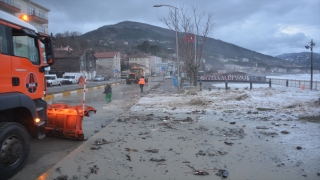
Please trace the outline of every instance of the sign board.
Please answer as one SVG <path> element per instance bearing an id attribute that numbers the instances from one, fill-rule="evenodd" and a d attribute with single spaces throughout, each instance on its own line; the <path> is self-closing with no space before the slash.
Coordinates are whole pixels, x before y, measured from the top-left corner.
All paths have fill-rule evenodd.
<path id="1" fill-rule="evenodd" d="M 166 68 L 165 67 L 161 67 L 161 71 L 165 71 Z"/>
<path id="2" fill-rule="evenodd" d="M 116 68 L 114 71 L 114 73 L 118 73 L 119 72 Z"/>
<path id="3" fill-rule="evenodd" d="M 238 75 L 202 75 L 201 77 L 200 75 L 200 80 L 205 81 L 247 81 L 262 82 L 266 82 L 266 76 L 256 76 Z"/>

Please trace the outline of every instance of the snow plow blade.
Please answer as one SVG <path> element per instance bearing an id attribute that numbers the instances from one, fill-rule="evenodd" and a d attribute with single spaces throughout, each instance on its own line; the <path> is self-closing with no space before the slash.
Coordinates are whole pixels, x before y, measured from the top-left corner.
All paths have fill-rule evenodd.
<path id="1" fill-rule="evenodd" d="M 82 121 L 84 116 L 91 116 L 91 115 L 96 113 L 96 109 L 95 109 L 91 106 L 84 105 L 84 112 L 83 109 L 83 105 L 79 105 L 71 106 L 67 104 L 65 104 L 59 103 L 61 104 L 56 104 L 48 105 L 48 111 L 47 109 L 48 118 L 48 122 L 46 128 L 46 135 L 50 136 L 54 136 L 72 139 L 83 140 L 84 140 L 84 135 L 82 129 Z"/>

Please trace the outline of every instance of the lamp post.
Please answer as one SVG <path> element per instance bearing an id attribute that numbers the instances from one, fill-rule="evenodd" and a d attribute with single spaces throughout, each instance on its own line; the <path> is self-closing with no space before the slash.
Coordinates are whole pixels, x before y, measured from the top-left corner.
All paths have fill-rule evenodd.
<path id="1" fill-rule="evenodd" d="M 179 9 L 175 7 L 170 5 L 155 5 L 152 7 L 160 7 L 165 6 L 170 8 L 174 8 L 175 10 L 175 23 L 176 39 L 176 47 L 177 63 L 177 72 L 178 76 L 177 81 L 178 86 L 177 87 L 179 91 L 180 85 L 179 81 L 180 75 L 180 66 L 179 57 L 178 42 L 178 35 L 177 20 L 177 9 Z"/>
<path id="2" fill-rule="evenodd" d="M 310 47 L 311 51 L 311 79 L 310 86 L 310 90 L 312 90 L 313 78 L 313 56 L 312 58 L 313 54 L 313 46 L 315 46 L 315 42 L 314 44 L 313 39 L 311 39 L 310 46 L 308 45 L 304 47 L 307 49 L 309 49 Z"/>

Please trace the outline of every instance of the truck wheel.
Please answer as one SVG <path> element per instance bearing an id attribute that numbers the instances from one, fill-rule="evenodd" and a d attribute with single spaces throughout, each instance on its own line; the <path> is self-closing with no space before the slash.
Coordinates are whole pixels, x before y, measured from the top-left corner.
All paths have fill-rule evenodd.
<path id="1" fill-rule="evenodd" d="M 61 82 L 59 82 L 59 86 L 61 86 Z"/>
<path id="2" fill-rule="evenodd" d="M 52 85 L 52 83 L 49 83 L 50 88 Z"/>
<path id="3" fill-rule="evenodd" d="M 30 149 L 29 139 L 29 135 L 26 130 L 21 124 L 10 122 L 0 123 L 0 170 L 1 168 L 0 175 L 0 179 L 7 179 L 13 176 L 23 168 L 27 161 L 29 155 Z"/>

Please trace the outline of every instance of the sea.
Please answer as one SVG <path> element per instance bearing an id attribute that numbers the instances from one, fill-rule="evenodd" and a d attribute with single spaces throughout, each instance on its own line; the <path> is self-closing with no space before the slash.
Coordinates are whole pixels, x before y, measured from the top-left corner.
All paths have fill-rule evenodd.
<path id="1" fill-rule="evenodd" d="M 279 74 L 277 75 L 269 75 L 265 76 L 268 78 L 279 79 L 284 79 L 301 80 L 309 80 L 310 82 L 311 78 L 311 74 Z M 313 74 L 313 81 L 319 81 L 320 83 L 320 74 Z"/>

